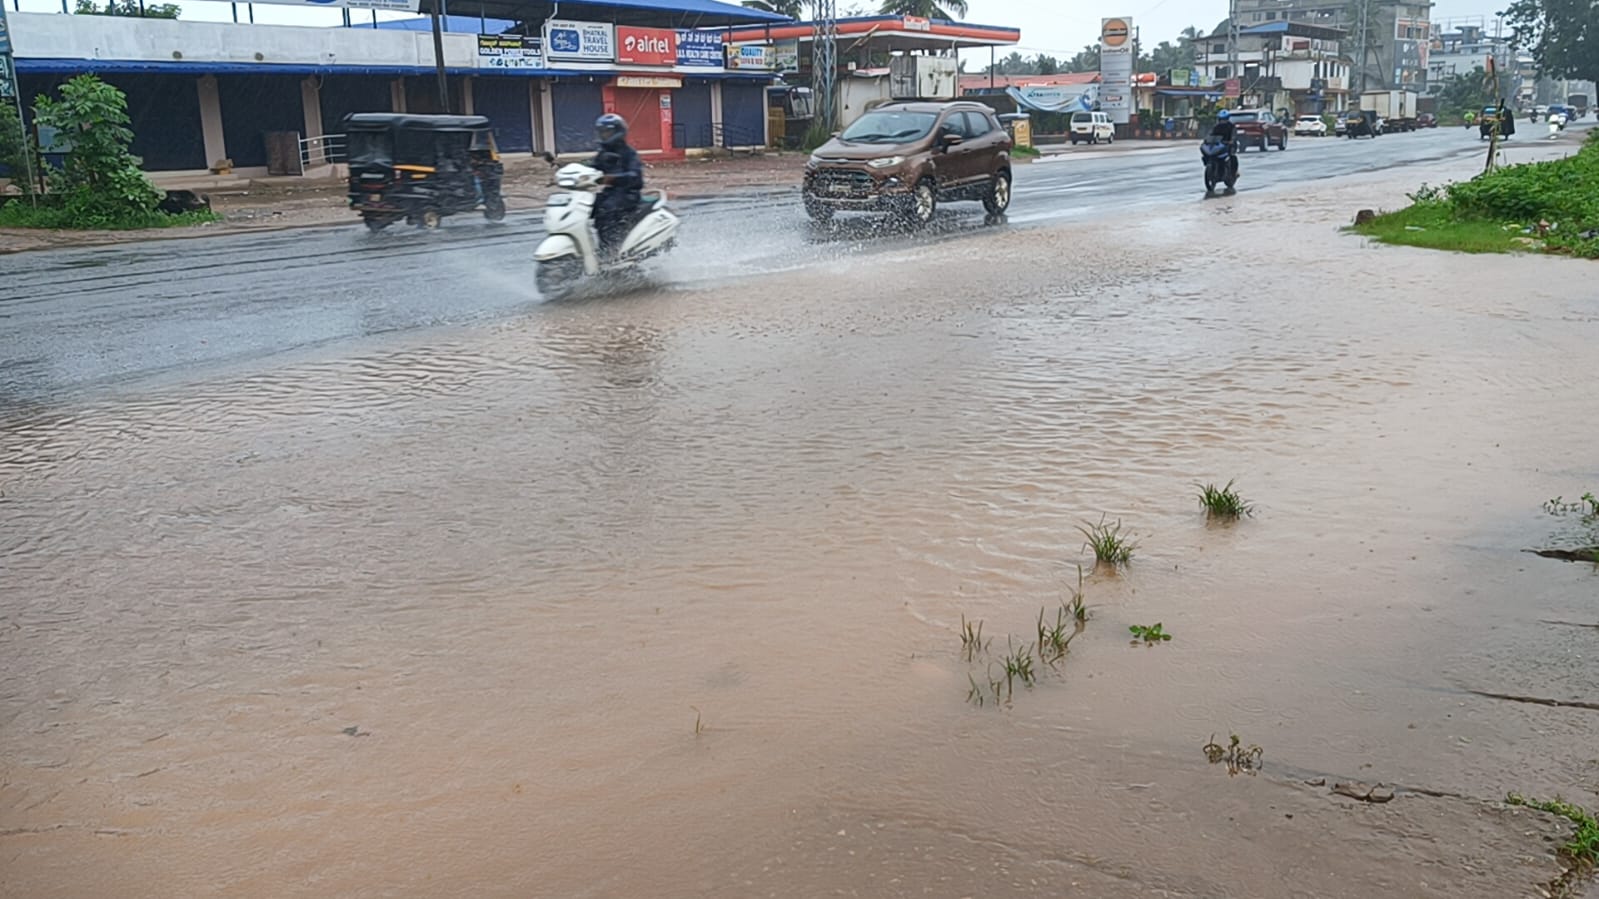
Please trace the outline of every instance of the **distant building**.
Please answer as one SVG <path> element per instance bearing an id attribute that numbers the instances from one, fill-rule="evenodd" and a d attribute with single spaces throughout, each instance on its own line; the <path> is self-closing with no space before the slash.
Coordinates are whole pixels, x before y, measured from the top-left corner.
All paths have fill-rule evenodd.
<path id="1" fill-rule="evenodd" d="M 1349 89 L 1354 92 L 1395 89 L 1424 90 L 1428 77 L 1428 58 L 1431 47 L 1431 0 L 1255 0 L 1235 0 L 1240 30 L 1284 21 L 1340 29 L 1349 35 L 1342 52 L 1354 63 L 1349 78 Z"/>
<path id="2" fill-rule="evenodd" d="M 1351 105 L 1353 61 L 1345 49 L 1349 34 L 1342 29 L 1287 20 L 1279 20 L 1240 28 L 1235 66 L 1226 29 L 1196 40 L 1196 65 L 1202 84 L 1214 86 L 1236 78 L 1239 82 L 1238 105 L 1299 114 L 1315 114 L 1342 111 Z"/>

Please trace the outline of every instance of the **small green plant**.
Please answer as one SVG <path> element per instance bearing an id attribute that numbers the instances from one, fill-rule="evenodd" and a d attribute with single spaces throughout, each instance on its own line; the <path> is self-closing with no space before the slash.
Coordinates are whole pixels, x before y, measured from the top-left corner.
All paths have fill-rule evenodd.
<path id="1" fill-rule="evenodd" d="M 1224 486 L 1219 488 L 1212 483 L 1200 485 L 1196 484 L 1199 489 L 1198 500 L 1210 518 L 1234 519 L 1253 514 L 1253 506 L 1243 498 L 1234 488 L 1234 481 L 1230 481 Z"/>
<path id="2" fill-rule="evenodd" d="M 1230 777 L 1242 773 L 1247 773 L 1253 776 L 1259 771 L 1263 757 L 1263 750 L 1259 745 L 1242 746 L 1240 737 L 1236 734 L 1230 735 L 1229 745 L 1224 747 L 1216 743 L 1214 733 L 1210 740 L 1201 748 L 1210 764 L 1225 763 Z"/>
<path id="3" fill-rule="evenodd" d="M 1567 818 L 1576 826 L 1573 838 L 1561 847 L 1573 861 L 1582 866 L 1589 867 L 1599 863 L 1599 821 L 1585 809 L 1557 798 L 1550 801 L 1534 800 L 1512 792 L 1506 799 L 1507 804 L 1532 808 Z"/>
<path id="4" fill-rule="evenodd" d="M 1102 514 L 1099 524 L 1079 526 L 1079 530 L 1086 537 L 1085 548 L 1092 548 L 1097 562 L 1117 566 L 1128 564 L 1138 544 L 1122 534 L 1122 524 L 1119 518 L 1110 524 Z"/>
<path id="5" fill-rule="evenodd" d="M 1019 648 L 1011 645 L 1008 652 L 1000 661 L 1003 671 L 1005 695 L 1008 700 L 1013 695 L 1015 683 L 1019 680 L 1023 686 L 1030 687 L 1036 683 L 1037 676 L 1034 668 L 1031 647 L 1025 645 Z"/>
<path id="6" fill-rule="evenodd" d="M 982 688 L 976 681 L 972 674 L 968 672 L 968 678 L 970 686 L 966 699 L 967 702 L 976 704 L 979 706 L 985 705 L 985 695 Z"/>
<path id="7" fill-rule="evenodd" d="M 968 621 L 962 613 L 961 622 L 961 632 L 962 654 L 968 662 L 974 661 L 977 655 L 987 651 L 989 641 L 985 641 L 982 634 L 983 624 L 981 620 L 974 622 Z"/>
<path id="8" fill-rule="evenodd" d="M 704 731 L 701 711 L 694 705 L 689 707 L 696 712 L 696 718 L 694 724 L 694 731 L 695 736 L 700 736 Z"/>
<path id="9" fill-rule="evenodd" d="M 1147 645 L 1151 645 L 1172 639 L 1172 635 L 1164 632 L 1162 623 L 1158 622 L 1151 626 L 1133 625 L 1128 628 L 1134 637 L 1133 644 L 1137 645 L 1140 640 Z"/>
<path id="10" fill-rule="evenodd" d="M 1543 505 L 1544 510 L 1552 515 L 1562 516 L 1570 514 L 1580 514 L 1585 518 L 1599 518 L 1599 499 L 1594 493 L 1590 492 L 1584 494 L 1578 502 L 1569 503 L 1564 501 L 1564 496 L 1559 496 L 1547 501 Z"/>

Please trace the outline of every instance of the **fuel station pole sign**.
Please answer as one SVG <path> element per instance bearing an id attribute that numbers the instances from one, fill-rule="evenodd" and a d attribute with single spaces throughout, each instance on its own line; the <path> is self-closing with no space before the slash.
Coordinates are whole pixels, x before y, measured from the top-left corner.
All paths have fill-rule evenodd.
<path id="1" fill-rule="evenodd" d="M 1099 100 L 1100 108 L 1117 124 L 1127 124 L 1130 120 L 1134 104 L 1133 91 L 1134 56 L 1135 48 L 1132 19 L 1128 17 L 1103 18 L 1100 45 L 1100 81 Z"/>

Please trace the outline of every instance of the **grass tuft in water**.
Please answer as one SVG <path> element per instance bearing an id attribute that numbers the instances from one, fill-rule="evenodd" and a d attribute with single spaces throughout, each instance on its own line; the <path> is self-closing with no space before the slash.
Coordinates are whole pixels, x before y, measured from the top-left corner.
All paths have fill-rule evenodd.
<path id="1" fill-rule="evenodd" d="M 1196 485 L 1199 489 L 1198 500 L 1210 518 L 1235 519 L 1253 514 L 1253 506 L 1234 489 L 1234 481 L 1230 481 L 1224 486 L 1219 488 L 1213 484 Z"/>
<path id="2" fill-rule="evenodd" d="M 1210 740 L 1201 748 L 1210 764 L 1225 763 L 1230 777 L 1242 773 L 1247 773 L 1254 776 L 1260 768 L 1263 758 L 1263 750 L 1259 745 L 1242 746 L 1240 737 L 1236 734 L 1231 734 L 1228 746 L 1224 747 L 1216 743 L 1214 733 Z"/>
<path id="3" fill-rule="evenodd" d="M 696 712 L 696 717 L 694 725 L 694 731 L 695 736 L 701 735 L 705 729 L 703 724 L 701 711 L 694 705 L 689 707 Z"/>
<path id="4" fill-rule="evenodd" d="M 1013 695 L 1015 683 L 1019 681 L 1024 687 L 1032 687 L 1037 679 L 1031 647 L 1025 645 L 1019 648 L 1009 643 L 1009 651 L 1000 661 L 1003 672 L 1005 696 L 1008 700 Z"/>
<path id="5" fill-rule="evenodd" d="M 1561 847 L 1572 861 L 1585 868 L 1599 864 L 1599 821 L 1585 809 L 1557 798 L 1548 802 L 1531 799 L 1512 792 L 1506 799 L 1507 804 L 1537 809 L 1569 819 L 1576 826 L 1573 838 Z"/>
<path id="6" fill-rule="evenodd" d="M 1037 624 L 1037 654 L 1040 661 L 1055 668 L 1066 655 L 1071 641 L 1082 629 L 1067 606 L 1063 605 L 1058 607 L 1052 623 L 1047 622 L 1045 609 L 1040 609 Z"/>
<path id="7" fill-rule="evenodd" d="M 1086 541 L 1085 546 L 1093 549 L 1097 562 L 1116 566 L 1127 565 L 1138 544 L 1122 534 L 1122 523 L 1119 519 L 1109 524 L 1103 515 L 1098 524 L 1079 526 L 1079 531 L 1085 535 Z"/>
<path id="8" fill-rule="evenodd" d="M 979 620 L 975 622 L 968 621 L 962 613 L 961 623 L 962 656 L 969 662 L 974 661 L 976 656 L 987 651 L 989 641 L 985 641 L 982 635 L 983 622 Z"/>

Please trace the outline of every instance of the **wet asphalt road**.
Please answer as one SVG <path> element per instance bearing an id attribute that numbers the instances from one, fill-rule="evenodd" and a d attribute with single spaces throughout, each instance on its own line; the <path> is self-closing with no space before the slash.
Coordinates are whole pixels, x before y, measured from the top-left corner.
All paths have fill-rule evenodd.
<path id="1" fill-rule="evenodd" d="M 452 220 L 438 233 L 397 230 L 371 236 L 359 225 L 0 256 L 0 409 L 30 406 L 88 391 L 120 388 L 151 378 L 190 378 L 212 369 L 255 365 L 268 358 L 410 329 L 489 320 L 524 312 L 541 302 L 532 283 L 531 249 L 541 232 L 537 213 L 524 213 L 497 227 L 470 216 Z M 986 227 L 975 203 L 941 209 L 937 226 L 921 236 L 895 233 L 875 219 L 849 218 L 822 229 L 808 224 L 794 191 L 677 204 L 685 225 L 678 250 L 653 277 L 676 290 L 920 242 L 954 239 Z M 1061 158 L 1018 167 L 1009 228 L 1082 220 L 1172 203 L 1205 201 L 1196 149 L 1189 142 L 1149 147 L 1077 148 Z M 1238 197 L 1287 191 L 1299 183 L 1436 161 L 1483 151 L 1472 131 L 1440 129 L 1371 140 L 1290 139 L 1287 151 L 1246 152 Z"/>

